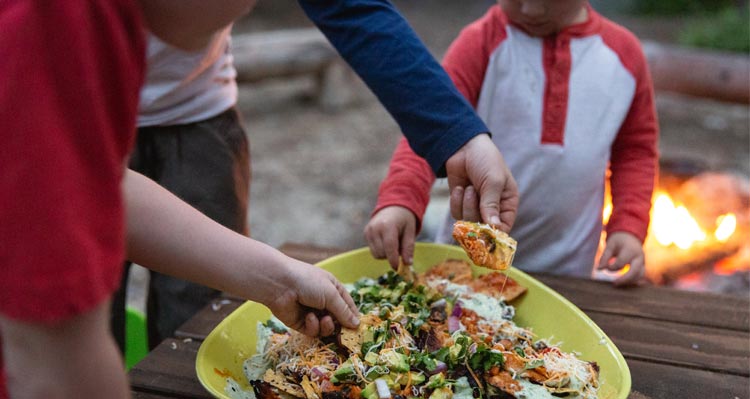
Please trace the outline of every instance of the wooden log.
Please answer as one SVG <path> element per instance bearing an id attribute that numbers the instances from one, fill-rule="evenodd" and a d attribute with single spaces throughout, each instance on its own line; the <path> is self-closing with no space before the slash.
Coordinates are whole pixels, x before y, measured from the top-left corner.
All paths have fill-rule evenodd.
<path id="1" fill-rule="evenodd" d="M 254 82 L 270 78 L 278 78 L 306 74 L 318 74 L 322 77 L 326 68 L 338 59 L 338 55 L 323 35 L 316 29 L 298 29 L 234 35 L 232 39 L 232 49 L 238 82 Z"/>
<path id="2" fill-rule="evenodd" d="M 232 40 L 232 49 L 234 57 L 234 65 L 237 71 L 237 80 L 241 83 L 251 83 L 268 79 L 293 77 L 309 75 L 316 81 L 313 95 L 324 110 L 335 110 L 358 101 L 364 94 L 369 93 L 364 84 L 338 54 L 321 32 L 314 28 L 309 28 L 234 35 Z"/>
<path id="3" fill-rule="evenodd" d="M 653 42 L 645 41 L 643 47 L 649 66 L 653 80 L 655 90 L 673 92 L 693 96 L 746 104 L 750 103 L 750 56 L 714 51 L 682 48 Z"/>

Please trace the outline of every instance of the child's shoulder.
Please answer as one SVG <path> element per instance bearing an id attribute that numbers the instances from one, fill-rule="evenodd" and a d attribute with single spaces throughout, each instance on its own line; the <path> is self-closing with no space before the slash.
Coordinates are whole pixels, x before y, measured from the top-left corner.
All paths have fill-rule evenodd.
<path id="1" fill-rule="evenodd" d="M 600 33 L 604 40 L 611 44 L 621 48 L 640 49 L 641 47 L 640 39 L 631 31 L 625 27 L 605 17 L 600 15 L 601 25 Z"/>
<path id="2" fill-rule="evenodd" d="M 612 49 L 631 70 L 636 69 L 640 69 L 640 66 L 645 65 L 646 61 L 639 38 L 631 31 L 625 27 L 605 17 L 600 16 L 601 23 L 600 28 L 600 35 L 607 46 Z"/>

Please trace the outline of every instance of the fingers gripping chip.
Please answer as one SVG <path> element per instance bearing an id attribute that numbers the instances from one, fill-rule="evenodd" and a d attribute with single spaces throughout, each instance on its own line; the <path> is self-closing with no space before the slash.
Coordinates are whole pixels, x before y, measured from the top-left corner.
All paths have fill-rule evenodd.
<path id="1" fill-rule="evenodd" d="M 476 265 L 486 267 L 495 270 L 505 270 L 511 265 L 517 245 L 516 241 L 504 232 L 496 229 L 489 225 L 465 221 L 457 221 L 454 225 L 453 232 L 453 236 L 456 240 L 466 252 L 469 257 Z"/>
<path id="2" fill-rule="evenodd" d="M 342 328 L 339 337 L 339 343 L 347 349 L 351 354 L 360 354 L 362 342 L 362 338 L 368 328 L 379 325 L 382 321 L 379 317 L 371 314 L 360 314 L 360 326 L 356 329 Z"/>

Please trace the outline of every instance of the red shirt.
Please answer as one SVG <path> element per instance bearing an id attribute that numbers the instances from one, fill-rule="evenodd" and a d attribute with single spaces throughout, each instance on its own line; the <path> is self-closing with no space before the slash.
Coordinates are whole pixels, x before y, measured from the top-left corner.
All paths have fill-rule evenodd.
<path id="1" fill-rule="evenodd" d="M 64 1 L 0 0 L 0 142 L 0 275 L 0 313 L 5 317 L 29 322 L 54 323 L 88 311 L 108 298 L 118 286 L 124 257 L 124 209 L 121 186 L 125 163 L 134 135 L 139 91 L 144 73 L 144 40 L 140 9 L 134 0 L 76 0 Z M 0 397 L 6 395 L 0 369 Z"/>

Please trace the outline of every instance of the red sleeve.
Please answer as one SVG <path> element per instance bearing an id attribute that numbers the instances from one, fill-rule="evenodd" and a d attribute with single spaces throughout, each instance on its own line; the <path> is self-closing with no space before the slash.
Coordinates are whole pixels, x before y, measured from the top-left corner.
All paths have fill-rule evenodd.
<path id="1" fill-rule="evenodd" d="M 0 153 L 0 312 L 10 318 L 31 322 L 53 323 L 87 311 L 108 298 L 118 285 L 124 256 L 124 211 L 120 184 L 135 128 L 138 96 L 144 69 L 144 45 L 140 10 L 133 0 L 72 0 L 68 1 L 12 0 L 0 2 L 0 60 L 0 121 L 3 149 Z"/>
<path id="2" fill-rule="evenodd" d="M 490 57 L 499 44 L 505 39 L 507 34 L 505 29 L 507 24 L 506 18 L 499 6 L 493 6 L 483 17 L 464 28 L 448 49 L 443 60 L 443 66 L 458 89 L 472 105 L 476 108 Z"/>
<path id="3" fill-rule="evenodd" d="M 635 94 L 628 113 L 612 146 L 610 167 L 611 173 L 610 180 L 613 204 L 613 212 L 607 226 L 607 232 L 623 231 L 630 232 L 643 241 L 647 234 L 650 217 L 651 200 L 656 179 L 658 164 L 658 125 L 655 108 L 653 87 L 646 60 L 636 37 L 623 28 L 613 24 L 603 31 L 603 37 L 606 43 L 617 52 L 624 65 L 632 74 L 636 81 Z"/>
<path id="4" fill-rule="evenodd" d="M 459 36 L 448 49 L 443 62 L 443 66 L 458 89 L 472 105 L 476 108 L 490 54 L 505 37 L 505 18 L 500 8 L 495 5 L 480 19 L 463 29 Z M 428 203 L 431 187 L 435 180 L 435 176 L 426 161 L 414 153 L 405 139 L 402 139 L 394 152 L 387 175 L 380 187 L 377 203 L 372 215 L 387 206 L 402 206 L 412 211 L 416 217 L 420 227 Z"/>
<path id="5" fill-rule="evenodd" d="M 389 206 L 400 206 L 409 209 L 417 219 L 417 232 L 421 227 L 422 220 L 430 197 L 431 187 L 436 178 L 428 163 L 411 149 L 406 139 L 402 138 L 395 150 L 389 167 L 388 174 L 380 186 L 377 203 L 374 210 L 373 215 L 382 209 Z"/>

